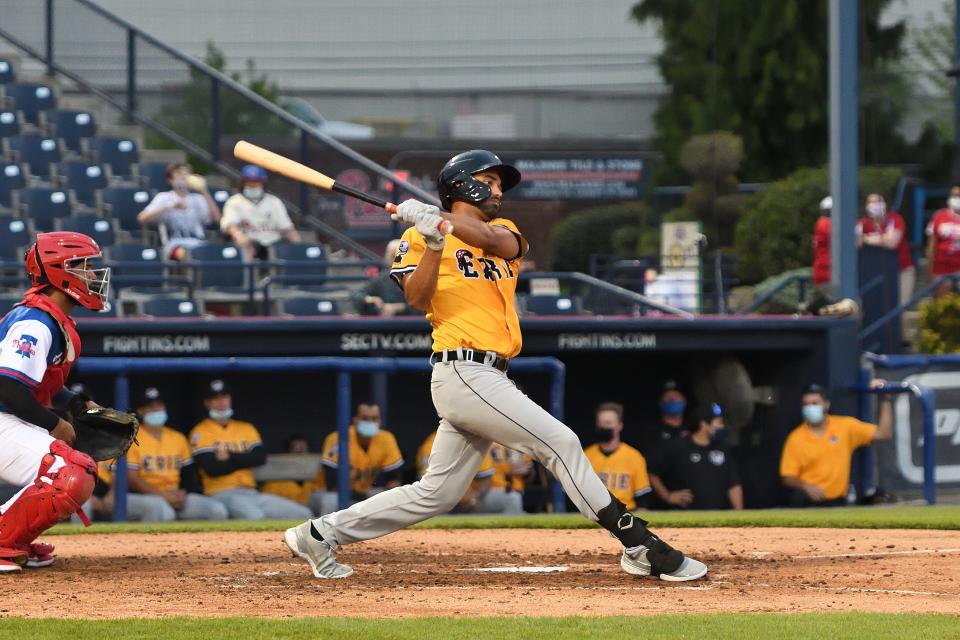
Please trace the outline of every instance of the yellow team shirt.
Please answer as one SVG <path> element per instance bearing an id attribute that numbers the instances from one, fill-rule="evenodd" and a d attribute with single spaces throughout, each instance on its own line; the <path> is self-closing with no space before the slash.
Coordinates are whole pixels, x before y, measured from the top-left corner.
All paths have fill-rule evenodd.
<path id="1" fill-rule="evenodd" d="M 515 306 L 515 294 L 521 259 L 510 260 L 487 254 L 482 250 L 468 245 L 453 235 L 448 235 L 441 257 L 436 292 L 428 304 L 426 318 L 432 324 L 433 352 L 462 347 L 494 352 L 511 359 L 520 352 L 522 343 L 519 322 Z M 403 235 L 390 274 L 399 282 L 402 275 L 413 271 L 426 250 L 424 238 L 414 227 L 409 227 Z M 503 217 L 487 221 L 488 225 L 503 227 L 519 235 L 519 231 L 513 222 Z"/>
<path id="2" fill-rule="evenodd" d="M 806 422 L 795 428 L 789 435 L 785 443 L 780 466 L 780 476 L 798 477 L 801 481 L 821 487 L 829 501 L 848 495 L 852 452 L 857 448 L 871 443 L 877 427 L 848 416 L 836 416 L 827 414 L 826 428 L 822 436 L 817 436 Z"/>
<path id="3" fill-rule="evenodd" d="M 487 478 L 491 478 L 491 489 L 495 487 L 493 484 L 496 473 L 495 464 L 489 450 L 483 459 L 468 490 L 476 490 L 478 481 Z M 426 473 L 429 464 L 429 460 L 432 449 L 437 433 L 435 430 L 427 437 L 418 450 L 417 455 L 417 468 L 419 477 L 423 477 Z"/>
<path id="4" fill-rule="evenodd" d="M 129 469 L 136 469 L 147 483 L 159 491 L 178 489 L 180 485 L 180 469 L 193 463 L 190 445 L 185 436 L 174 429 L 164 426 L 158 438 L 147 426 L 139 430 L 138 442 L 131 446 L 127 454 L 127 465 Z"/>
<path id="5" fill-rule="evenodd" d="M 512 451 L 498 443 L 493 443 L 488 454 L 492 461 L 495 471 L 491 481 L 491 488 L 505 489 L 509 486 L 512 491 L 522 493 L 525 487 L 525 478 L 520 476 L 512 475 L 509 457 Z M 522 460 L 525 462 L 531 462 L 532 458 L 526 454 L 522 454 Z"/>
<path id="6" fill-rule="evenodd" d="M 262 492 L 280 496 L 301 504 L 307 505 L 312 491 L 315 490 L 314 483 L 309 481 L 303 482 L 289 480 L 285 481 L 272 481 L 266 482 L 261 485 L 260 490 Z M 323 486 L 317 488 L 325 488 L 325 482 Z"/>
<path id="7" fill-rule="evenodd" d="M 610 492 L 630 509 L 635 509 L 637 505 L 636 498 L 643 496 L 651 491 L 646 462 L 642 454 L 636 449 L 625 443 L 621 443 L 617 449 L 610 454 L 605 454 L 596 443 L 586 448 L 584 452 L 594 470 Z"/>
<path id="8" fill-rule="evenodd" d="M 190 436 L 193 457 L 203 453 L 215 453 L 222 451 L 233 453 L 247 453 L 255 447 L 262 444 L 260 434 L 251 423 L 234 420 L 230 420 L 226 426 L 206 418 L 192 429 Z M 245 488 L 256 489 L 256 484 L 252 469 L 244 468 L 222 476 L 209 476 L 200 468 L 200 474 L 206 495 L 229 489 Z"/>
<path id="9" fill-rule="evenodd" d="M 349 428 L 350 448 L 350 467 L 351 487 L 354 492 L 364 493 L 369 490 L 380 473 L 393 471 L 403 466 L 403 459 L 394 435 L 388 431 L 380 429 L 372 439 L 366 451 L 361 447 L 357 436 L 355 426 L 351 424 Z M 322 448 L 323 456 L 322 464 L 333 469 L 338 468 L 338 432 L 334 431 L 326 437 Z M 321 481 L 324 475 L 322 469 L 316 480 Z"/>

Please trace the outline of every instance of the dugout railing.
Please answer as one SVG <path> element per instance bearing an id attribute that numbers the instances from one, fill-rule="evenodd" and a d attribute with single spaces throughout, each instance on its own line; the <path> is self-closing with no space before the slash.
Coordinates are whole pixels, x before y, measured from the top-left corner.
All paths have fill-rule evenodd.
<path id="1" fill-rule="evenodd" d="M 338 460 L 350 460 L 348 431 L 352 413 L 352 376 L 359 373 L 376 374 L 380 373 L 429 372 L 431 368 L 427 358 L 399 357 L 395 358 L 299 357 L 173 358 L 131 358 L 91 357 L 79 360 L 76 369 L 83 374 L 114 376 L 114 405 L 122 411 L 130 408 L 129 375 L 140 373 L 185 372 L 222 374 L 244 372 L 298 371 L 306 373 L 332 371 L 336 373 L 335 391 L 337 400 L 336 421 L 338 432 Z M 511 371 L 524 372 L 546 372 L 550 377 L 550 386 L 548 411 L 559 420 L 564 420 L 565 365 L 554 357 L 521 357 L 510 362 Z M 117 461 L 114 477 L 115 490 L 114 521 L 126 521 L 126 499 L 128 490 L 126 456 Z M 348 464 L 339 464 L 337 470 L 339 508 L 344 508 L 350 504 L 350 469 Z M 552 479 L 552 504 L 555 512 L 565 512 L 565 495 L 559 482 Z"/>

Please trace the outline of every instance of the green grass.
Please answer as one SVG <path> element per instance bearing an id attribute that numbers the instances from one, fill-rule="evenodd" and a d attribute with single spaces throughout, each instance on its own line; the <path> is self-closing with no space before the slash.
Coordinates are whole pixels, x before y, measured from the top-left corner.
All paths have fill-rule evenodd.
<path id="1" fill-rule="evenodd" d="M 253 618 L 205 618 L 129 619 L 102 621 L 9 618 L 0 620 L 0 638 L 28 638 L 32 640 L 97 639 L 109 638 L 115 640 L 154 638 L 173 640 L 204 638 L 311 640 L 346 640 L 383 638 L 416 640 L 429 639 L 525 638 L 553 640 L 561 638 L 654 638 L 658 640 L 678 638 L 763 638 L 791 640 L 829 638 L 833 640 L 850 639 L 960 638 L 960 617 L 936 615 L 842 613 L 830 614 L 707 614 L 640 617 L 550 618 L 419 618 L 394 620 L 354 618 L 308 618 L 277 620 Z"/>
<path id="2" fill-rule="evenodd" d="M 884 528 L 960 530 L 960 506 L 858 507 L 829 509 L 692 512 L 653 512 L 642 514 L 656 527 L 805 527 L 828 528 Z M 88 529 L 78 525 L 58 525 L 47 534 L 106 533 L 158 533 L 212 531 L 277 531 L 293 525 L 291 521 L 240 521 L 210 522 L 197 521 L 150 524 L 98 523 Z M 577 514 L 539 514 L 515 516 L 443 516 L 418 524 L 414 528 L 441 529 L 555 528 L 560 529 L 592 528 L 597 525 Z"/>

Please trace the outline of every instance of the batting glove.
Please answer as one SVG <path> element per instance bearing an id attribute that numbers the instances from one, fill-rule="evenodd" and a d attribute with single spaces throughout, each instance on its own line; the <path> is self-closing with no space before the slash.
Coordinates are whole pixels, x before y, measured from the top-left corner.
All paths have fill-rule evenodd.
<path id="1" fill-rule="evenodd" d="M 426 246 L 430 249 L 436 251 L 441 251 L 445 243 L 445 237 L 439 228 L 444 219 L 438 215 L 421 211 L 416 217 L 414 224 L 416 229 L 424 237 Z M 436 207 L 431 208 L 436 209 Z"/>
<path id="2" fill-rule="evenodd" d="M 415 224 L 420 214 L 427 214 L 439 216 L 439 208 L 413 199 L 408 199 L 397 206 L 396 213 L 392 214 L 391 218 L 396 221 L 401 221 L 411 224 Z"/>

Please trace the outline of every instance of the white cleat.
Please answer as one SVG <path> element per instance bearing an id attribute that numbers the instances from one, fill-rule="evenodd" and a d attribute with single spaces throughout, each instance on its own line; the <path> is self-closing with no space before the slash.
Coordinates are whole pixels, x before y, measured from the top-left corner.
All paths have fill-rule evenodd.
<path id="1" fill-rule="evenodd" d="M 651 576 L 651 565 L 647 558 L 648 547 L 640 545 L 632 548 L 625 549 L 621 557 L 621 567 L 628 574 L 640 576 Z M 696 580 L 705 576 L 708 570 L 706 564 L 685 556 L 680 566 L 671 573 L 661 573 L 656 576 L 663 580 L 678 582 Z"/>
<path id="2" fill-rule="evenodd" d="M 333 548 L 327 541 L 319 541 L 313 538 L 310 532 L 311 523 L 309 520 L 302 524 L 286 530 L 284 536 L 284 542 L 293 554 L 308 562 L 316 578 L 331 579 L 346 578 L 353 574 L 353 569 L 348 566 L 336 562 Z"/>

